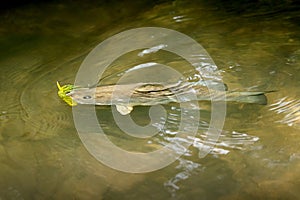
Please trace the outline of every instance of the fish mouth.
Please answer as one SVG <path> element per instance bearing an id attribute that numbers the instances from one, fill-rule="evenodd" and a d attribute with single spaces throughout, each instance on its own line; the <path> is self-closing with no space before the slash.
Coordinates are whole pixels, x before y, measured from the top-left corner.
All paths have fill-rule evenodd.
<path id="1" fill-rule="evenodd" d="M 71 92 L 66 93 L 66 96 L 72 97 L 74 95 L 74 91 L 69 91 Z"/>
<path id="2" fill-rule="evenodd" d="M 77 102 L 73 101 L 72 95 L 73 93 L 74 86 L 72 85 L 67 85 L 61 86 L 57 80 L 58 93 L 57 91 L 59 97 L 69 105 L 72 106 L 76 106 L 77 104 Z"/>

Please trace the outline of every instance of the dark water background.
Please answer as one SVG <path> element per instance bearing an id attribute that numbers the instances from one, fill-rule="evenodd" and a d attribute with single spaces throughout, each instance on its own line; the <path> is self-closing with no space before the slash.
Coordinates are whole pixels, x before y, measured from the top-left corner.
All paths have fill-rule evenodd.
<path id="1" fill-rule="evenodd" d="M 0 68 L 1 72 L 0 105 L 0 199 L 223 199 L 300 199 L 300 173 L 300 36 L 300 10 L 296 1 L 196 1 L 122 2 L 49 1 L 45 3 L 30 3 L 7 6 L 0 11 Z M 267 106 L 234 104 L 228 104 L 224 130 L 214 151 L 203 159 L 199 159 L 197 145 L 190 147 L 189 153 L 164 169 L 146 174 L 129 174 L 116 171 L 98 162 L 85 149 L 78 136 L 73 123 L 71 109 L 57 97 L 56 80 L 71 84 L 81 63 L 90 50 L 107 38 L 122 31 L 145 26 L 155 26 L 173 29 L 186 34 L 201 44 L 208 52 L 222 72 L 223 79 L 231 90 L 277 91 L 267 94 L 269 102 Z M 103 128 L 113 141 L 125 148 L 142 150 L 155 148 L 155 142 L 163 145 L 164 137 L 158 136 L 150 146 L 147 142 L 129 139 L 113 125 L 110 107 L 98 108 Z M 147 123 L 147 108 L 140 107 L 132 114 L 139 124 Z M 199 138 L 208 125 L 210 116 L 209 105 L 203 104 L 204 109 L 201 122 L 203 130 L 199 130 Z M 176 127 L 180 119 L 175 105 L 170 105 L 166 108 L 172 114 L 168 121 Z M 122 65 L 126 61 L 119 60 L 117 71 L 121 72 L 128 69 L 128 65 Z"/>

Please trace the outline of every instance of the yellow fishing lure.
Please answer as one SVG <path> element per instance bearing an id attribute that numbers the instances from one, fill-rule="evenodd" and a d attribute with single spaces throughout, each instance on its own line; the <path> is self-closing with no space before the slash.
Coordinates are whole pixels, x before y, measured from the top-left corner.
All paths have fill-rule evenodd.
<path id="1" fill-rule="evenodd" d="M 69 85 L 60 86 L 60 85 L 57 80 L 58 94 L 58 96 L 69 105 L 72 106 L 76 106 L 77 104 L 71 97 L 66 94 L 70 93 L 75 87 L 73 85 L 67 84 Z"/>

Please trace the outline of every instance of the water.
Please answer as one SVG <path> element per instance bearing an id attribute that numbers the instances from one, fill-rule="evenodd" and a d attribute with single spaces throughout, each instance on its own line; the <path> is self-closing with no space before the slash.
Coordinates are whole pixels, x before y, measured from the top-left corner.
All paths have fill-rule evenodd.
<path id="1" fill-rule="evenodd" d="M 299 8 L 291 3 L 263 4 L 257 7 L 250 3 L 241 5 L 237 3 L 225 4 L 216 0 L 212 3 L 179 1 L 151 4 L 144 2 L 129 5 L 117 3 L 91 5 L 82 3 L 50 3 L 20 8 L 1 14 L 0 39 L 1 93 L 0 122 L 0 199 L 59 199 L 66 198 L 89 199 L 222 199 L 295 199 L 300 198 L 300 151 L 299 147 L 300 111 L 299 93 L 300 79 L 300 45 Z M 228 103 L 224 129 L 214 150 L 205 158 L 199 159 L 198 154 L 208 126 L 210 117 L 210 103 L 201 103 L 201 127 L 195 138 L 187 138 L 183 141 L 173 135 L 181 118 L 177 103 L 164 106 L 168 112 L 167 125 L 162 134 L 149 140 L 134 139 L 122 133 L 118 128 L 114 128 L 110 107 L 97 107 L 97 113 L 101 119 L 101 125 L 111 140 L 121 147 L 129 150 L 149 152 L 168 143 L 177 144 L 172 147 L 180 152 L 180 142 L 193 144 L 180 159 L 167 167 L 157 171 L 145 174 L 128 174 L 114 170 L 100 163 L 89 154 L 81 142 L 74 127 L 71 109 L 57 97 L 56 81 L 71 84 L 81 63 L 90 50 L 102 41 L 119 32 L 133 27 L 156 26 L 174 29 L 190 36 L 204 46 L 220 69 L 224 80 L 231 90 L 276 91 L 267 94 L 269 102 L 267 106 Z M 135 60 L 121 59 L 106 73 L 113 76 L 106 79 L 104 83 L 114 82 L 120 74 L 139 63 Z M 148 108 L 138 106 L 132 115 L 138 124 L 145 125 L 149 122 Z M 180 68 L 184 61 L 177 58 L 158 55 L 155 60 Z M 194 72 L 181 68 L 187 74 L 193 76 Z"/>

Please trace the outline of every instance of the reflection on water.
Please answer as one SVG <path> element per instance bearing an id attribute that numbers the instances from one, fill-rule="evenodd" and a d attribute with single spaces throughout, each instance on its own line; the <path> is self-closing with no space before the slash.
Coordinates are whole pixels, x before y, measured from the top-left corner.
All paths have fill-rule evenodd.
<path id="1" fill-rule="evenodd" d="M 0 96 L 0 199 L 40 199 L 49 198 L 58 199 L 67 198 L 90 199 L 217 199 L 299 199 L 300 161 L 299 137 L 300 111 L 299 93 L 300 77 L 299 7 L 293 1 L 277 3 L 241 4 L 234 1 L 225 5 L 220 1 L 174 1 L 155 4 L 144 2 L 133 4 L 130 9 L 122 3 L 95 4 L 49 3 L 38 6 L 28 6 L 0 14 L 0 55 L 1 85 Z M 195 136 L 177 135 L 181 112 L 178 104 L 172 104 L 164 106 L 168 112 L 166 127 L 159 123 L 154 125 L 161 132 L 154 137 L 147 139 L 136 139 L 124 134 L 114 124 L 110 107 L 98 107 L 97 112 L 103 130 L 114 143 L 127 150 L 147 152 L 163 147 L 167 144 L 178 153 L 185 152 L 178 161 L 163 169 L 147 174 L 129 174 L 118 172 L 103 165 L 97 161 L 86 151 L 78 137 L 73 123 L 71 109 L 57 97 L 56 81 L 72 83 L 80 64 L 91 49 L 108 37 L 127 29 L 146 26 L 159 26 L 183 32 L 202 44 L 212 57 L 220 70 L 229 90 L 265 91 L 276 91 L 267 94 L 269 102 L 267 106 L 228 103 L 226 119 L 224 129 L 213 151 L 204 158 L 199 159 L 199 151 L 207 146 L 205 139 L 209 126 L 211 114 L 209 103 L 200 103 L 201 111 L 200 128 Z M 199 79 L 195 71 L 188 67 L 186 61 L 159 51 L 142 56 L 152 62 L 163 63 L 184 73 L 191 82 Z M 129 57 L 116 60 L 105 74 L 109 76 L 101 83 L 115 83 L 123 73 L 141 64 L 141 60 L 134 60 Z M 146 125 L 149 121 L 147 107 L 137 107 L 131 115 L 138 123 Z"/>
<path id="2" fill-rule="evenodd" d="M 300 124 L 300 100 L 294 99 L 289 100 L 289 98 L 287 97 L 285 97 L 274 103 L 275 104 L 270 105 L 270 110 L 272 110 L 279 114 L 284 114 L 284 115 L 283 119 L 279 120 L 278 122 L 287 124 L 289 126 L 299 126 Z"/>

